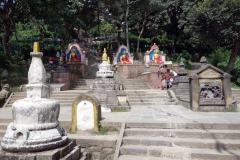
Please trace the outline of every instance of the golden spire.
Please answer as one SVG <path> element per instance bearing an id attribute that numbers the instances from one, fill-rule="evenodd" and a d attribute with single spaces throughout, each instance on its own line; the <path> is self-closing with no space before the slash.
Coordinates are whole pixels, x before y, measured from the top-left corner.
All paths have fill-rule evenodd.
<path id="1" fill-rule="evenodd" d="M 34 52 L 40 52 L 40 49 L 39 42 L 34 42 L 33 51 Z"/>
<path id="2" fill-rule="evenodd" d="M 103 53 L 102 57 L 102 61 L 107 61 L 108 60 L 107 57 L 106 49 L 105 47 Z"/>
<path id="3" fill-rule="evenodd" d="M 110 64 L 110 58 L 108 56 L 108 64 Z"/>

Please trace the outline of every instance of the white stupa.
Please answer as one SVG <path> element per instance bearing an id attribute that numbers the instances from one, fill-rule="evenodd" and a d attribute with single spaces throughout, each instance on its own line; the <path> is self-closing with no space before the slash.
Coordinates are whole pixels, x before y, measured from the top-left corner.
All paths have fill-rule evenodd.
<path id="1" fill-rule="evenodd" d="M 67 143 L 68 139 L 66 131 L 61 127 L 60 127 L 58 119 L 60 110 L 60 105 L 58 101 L 53 99 L 49 99 L 50 95 L 50 86 L 46 84 L 46 72 L 42 62 L 41 58 L 43 54 L 40 50 L 38 42 L 34 42 L 34 50 L 29 54 L 32 56 L 32 60 L 28 74 L 28 83 L 26 87 L 27 89 L 27 98 L 21 99 L 14 102 L 12 106 L 13 122 L 9 124 L 7 128 L 6 133 L 2 139 L 1 146 L 4 150 L 12 152 L 25 152 L 46 150 L 50 149 L 54 149 Z"/>
<path id="2" fill-rule="evenodd" d="M 106 49 L 105 47 L 103 53 L 102 58 L 102 62 L 99 66 L 99 71 L 97 71 L 96 76 L 96 77 L 101 78 L 113 78 L 114 76 L 114 71 L 112 71 L 112 67 L 111 66 L 108 62 L 107 53 L 106 54 Z"/>

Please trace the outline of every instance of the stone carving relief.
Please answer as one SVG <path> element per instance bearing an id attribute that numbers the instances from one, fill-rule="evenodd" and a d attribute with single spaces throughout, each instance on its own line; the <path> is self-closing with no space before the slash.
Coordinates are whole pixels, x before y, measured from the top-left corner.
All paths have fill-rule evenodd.
<path id="1" fill-rule="evenodd" d="M 217 81 L 213 82 L 200 82 L 199 85 L 199 96 L 200 104 L 211 103 L 209 104 L 224 103 L 224 96 L 222 91 L 222 87 L 220 83 L 220 81 Z"/>

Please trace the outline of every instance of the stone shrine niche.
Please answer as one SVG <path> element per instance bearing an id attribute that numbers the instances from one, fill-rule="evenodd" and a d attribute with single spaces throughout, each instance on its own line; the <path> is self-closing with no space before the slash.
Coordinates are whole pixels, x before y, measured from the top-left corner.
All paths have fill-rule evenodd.
<path id="1" fill-rule="evenodd" d="M 198 70 L 193 74 L 189 76 L 190 84 L 190 108 L 194 111 L 221 111 L 229 108 L 234 106 L 236 104 L 233 104 L 232 100 L 230 81 L 231 75 L 228 74 L 210 64 L 207 64 Z"/>
<path id="2" fill-rule="evenodd" d="M 158 54 L 161 58 L 161 61 L 164 62 L 165 60 L 165 54 L 163 54 L 163 51 L 160 51 L 158 46 L 154 43 L 151 47 L 149 52 L 148 50 L 145 54 L 144 59 L 145 63 L 152 63 L 156 63 L 156 62 L 154 62 L 154 57 L 153 59 L 155 52 L 158 52 Z M 161 63 L 162 62 L 158 62 L 157 63 Z"/>
<path id="3" fill-rule="evenodd" d="M 99 122 L 101 119 L 101 107 L 100 102 L 94 95 L 88 94 L 82 94 L 74 100 L 72 107 L 72 118 L 71 131 L 76 131 L 93 130 L 96 132 L 100 131 L 99 130 L 99 125 L 98 127 Z"/>
<path id="4" fill-rule="evenodd" d="M 125 56 L 128 57 L 129 61 L 130 62 L 126 64 L 133 64 L 133 61 L 134 57 L 132 56 L 131 55 L 129 51 L 125 45 L 120 45 L 122 46 L 118 46 L 120 47 L 118 48 L 116 53 L 114 57 L 113 64 L 122 64 L 119 62 L 121 62 L 120 58 L 122 57 L 123 53 L 127 55 Z"/>
<path id="5" fill-rule="evenodd" d="M 67 61 L 74 62 L 85 62 L 85 56 L 80 46 L 77 42 L 73 42 L 69 44 L 67 49 L 65 50 L 66 56 L 66 61 L 69 62 Z"/>

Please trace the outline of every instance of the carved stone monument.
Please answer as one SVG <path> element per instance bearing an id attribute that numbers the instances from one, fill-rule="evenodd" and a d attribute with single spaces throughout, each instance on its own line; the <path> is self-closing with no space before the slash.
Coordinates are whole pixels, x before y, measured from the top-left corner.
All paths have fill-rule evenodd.
<path id="1" fill-rule="evenodd" d="M 230 75 L 215 67 L 210 64 L 204 64 L 197 72 L 193 74 L 189 77 L 190 81 L 190 109 L 194 110 L 195 111 L 219 111 L 235 107 L 236 104 L 232 102 L 232 99 L 230 81 L 231 75 Z"/>
<path id="2" fill-rule="evenodd" d="M 100 102 L 95 96 L 87 94 L 82 94 L 74 100 L 72 107 L 72 118 L 71 131 L 75 131 L 79 130 L 83 131 L 84 130 L 93 130 L 96 132 L 100 131 L 99 130 L 99 122 L 101 119 L 101 106 Z"/>
<path id="3" fill-rule="evenodd" d="M 58 118 L 60 110 L 60 105 L 58 101 L 53 99 L 49 99 L 50 93 L 50 86 L 46 84 L 46 72 L 41 59 L 43 54 L 40 50 L 39 45 L 36 41 L 34 44 L 34 50 L 30 54 L 32 57 L 32 62 L 29 69 L 28 75 L 27 94 L 27 98 L 21 99 L 14 102 L 12 106 L 13 122 L 8 125 L 6 133 L 2 139 L 1 146 L 4 150 L 12 152 L 27 152 L 47 150 L 56 148 L 62 146 L 68 142 L 68 138 L 66 132 L 59 124 Z"/>

